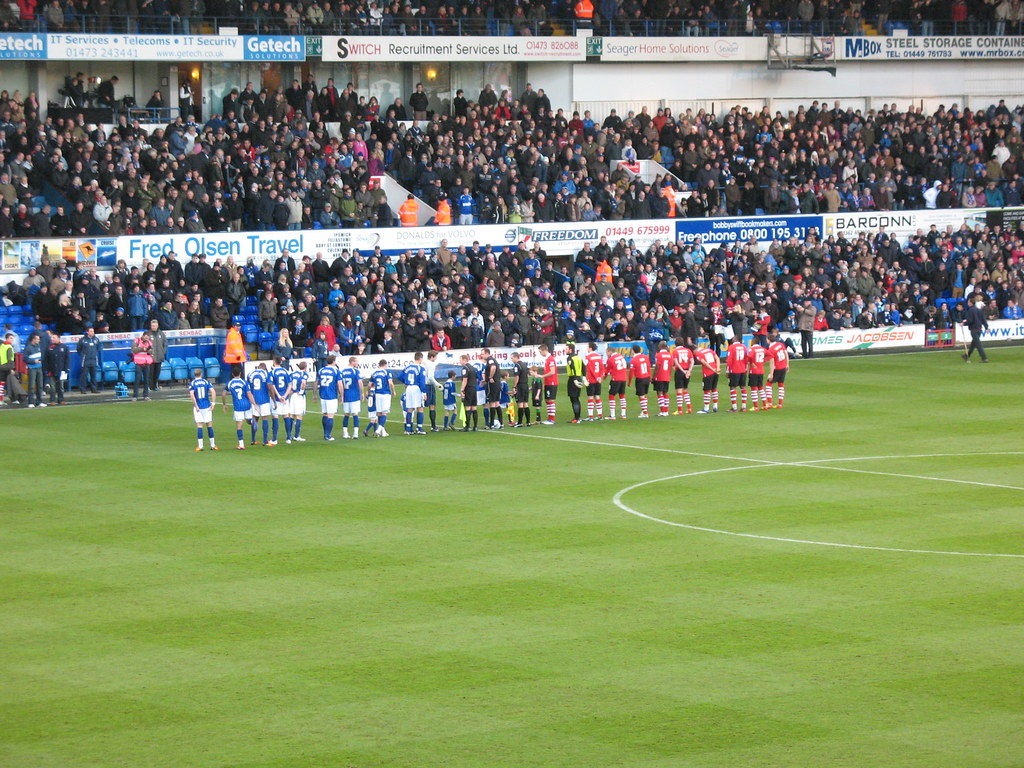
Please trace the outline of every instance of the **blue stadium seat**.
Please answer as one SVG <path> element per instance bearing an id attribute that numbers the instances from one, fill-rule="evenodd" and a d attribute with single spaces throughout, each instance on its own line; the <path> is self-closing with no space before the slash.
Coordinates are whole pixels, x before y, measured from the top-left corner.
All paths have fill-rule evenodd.
<path id="1" fill-rule="evenodd" d="M 102 381 L 106 383 L 115 383 L 119 380 L 120 374 L 118 363 L 113 361 L 106 361 L 101 364 Z"/>
<path id="2" fill-rule="evenodd" d="M 170 382 L 172 378 L 173 371 L 171 367 L 165 362 L 161 367 L 157 380 L 160 382 Z"/>
<path id="3" fill-rule="evenodd" d="M 200 369 L 201 371 L 205 369 L 204 363 L 202 359 L 197 357 L 192 356 L 187 358 L 185 362 L 187 369 L 187 374 L 186 378 L 191 379 L 192 376 L 195 369 Z"/>
<path id="4" fill-rule="evenodd" d="M 204 361 L 205 373 L 207 378 L 216 380 L 220 377 L 221 373 L 220 363 L 216 357 L 207 357 Z"/>
<path id="5" fill-rule="evenodd" d="M 165 367 L 170 367 L 173 380 L 186 381 L 189 377 L 188 368 L 184 359 L 176 357 L 167 360 Z"/>
<path id="6" fill-rule="evenodd" d="M 258 340 L 259 334 L 259 327 L 254 324 L 246 324 L 242 326 L 242 333 L 244 338 L 247 343 L 254 343 Z"/>
<path id="7" fill-rule="evenodd" d="M 135 383 L 136 373 L 136 368 L 134 362 L 123 362 L 120 366 L 120 370 L 121 380 L 127 384 Z"/>
<path id="8" fill-rule="evenodd" d="M 262 351 L 272 351 L 276 344 L 277 334 L 267 332 L 259 334 L 259 346 Z"/>

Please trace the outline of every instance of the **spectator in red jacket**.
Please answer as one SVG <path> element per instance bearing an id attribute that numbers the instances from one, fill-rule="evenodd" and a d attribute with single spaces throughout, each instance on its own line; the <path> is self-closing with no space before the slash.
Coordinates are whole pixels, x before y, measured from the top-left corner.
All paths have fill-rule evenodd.
<path id="1" fill-rule="evenodd" d="M 443 328 L 435 330 L 431 337 L 431 349 L 436 352 L 447 351 L 452 348 L 452 343 L 450 338 Z"/>

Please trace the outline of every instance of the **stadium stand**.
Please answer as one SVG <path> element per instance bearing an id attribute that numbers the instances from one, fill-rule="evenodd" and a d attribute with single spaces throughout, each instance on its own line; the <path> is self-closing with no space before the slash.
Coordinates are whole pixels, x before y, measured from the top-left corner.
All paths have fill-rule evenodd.
<path id="1" fill-rule="evenodd" d="M 565 0 L 500 0 L 490 3 L 389 0 L 333 3 L 326 0 L 284 2 L 231 0 L 113 0 L 20 0 L 16 6 L 0 3 L 0 30 L 9 31 L 169 34 L 217 33 L 223 26 L 247 34 L 360 35 L 516 35 L 576 34 L 577 24 L 572 2 Z M 861 35 L 906 30 L 916 35 L 989 35 L 1020 34 L 1024 16 L 1020 4 L 1004 0 L 959 0 L 949 3 L 932 0 L 875 0 L 844 3 L 803 1 L 742 3 L 735 0 L 701 3 L 688 0 L 604 0 L 594 3 L 593 30 L 601 36 L 683 36 L 779 34 Z"/>
<path id="2" fill-rule="evenodd" d="M 469 101 L 461 111 L 414 126 L 363 110 L 358 118 L 342 113 L 341 139 L 329 137 L 318 113 L 306 116 L 289 104 L 277 114 L 261 113 L 256 101 L 239 100 L 240 120 L 215 116 L 201 127 L 177 120 L 147 136 L 138 126 L 123 123 L 108 136 L 78 120 L 39 126 L 10 98 L 0 120 L 12 151 L 0 171 L 0 228 L 4 236 L 284 229 L 299 199 L 299 228 L 317 227 L 329 202 L 353 224 L 389 224 L 391 214 L 366 184 L 370 176 L 387 171 L 429 202 L 470 189 L 476 221 L 562 221 L 667 217 L 671 210 L 660 185 L 679 185 L 688 196 L 677 216 L 1021 205 L 1021 111 L 1000 102 L 983 111 L 940 109 L 933 115 L 884 109 L 866 114 L 814 102 L 791 115 L 735 109 L 725 114 L 609 114 L 599 121 L 549 110 L 541 92 L 486 106 Z M 641 253 L 624 241 L 581 254 L 571 268 L 558 268 L 541 253 L 484 247 L 448 254 L 404 254 L 394 264 L 360 255 L 316 265 L 307 253 L 269 262 L 179 264 L 173 257 L 86 281 L 58 263 L 44 263 L 7 289 L 9 300 L 31 307 L 34 318 L 72 333 L 92 321 L 102 330 L 130 330 L 133 315 L 157 316 L 167 329 L 225 324 L 233 314 L 249 328 L 248 339 L 288 327 L 300 348 L 326 312 L 343 351 L 426 348 L 432 332 L 444 327 L 457 347 L 478 343 L 496 327 L 514 344 L 565 338 L 632 339 L 674 333 L 682 326 L 678 308 L 691 302 L 702 331 L 729 321 L 743 331 L 764 311 L 782 328 L 793 327 L 803 298 L 813 301 L 819 328 L 868 327 L 911 321 L 942 327 L 959 319 L 965 293 L 985 291 L 995 317 L 1024 299 L 1019 232 L 965 231 L 950 234 L 933 231 L 899 244 L 883 236 L 776 243 L 766 253 L 741 242 L 710 249 L 668 243 Z M 610 166 L 630 154 L 664 163 L 673 173 L 649 185 Z M 68 205 L 50 211 L 38 195 L 46 186 L 60 191 Z M 611 284 L 593 280 L 602 260 L 612 267 Z"/>
<path id="3" fill-rule="evenodd" d="M 484 87 L 476 99 L 455 99 L 446 112 L 412 123 L 403 103 L 380 106 L 347 88 L 339 94 L 309 77 L 303 85 L 271 93 L 236 88 L 204 125 L 178 118 L 151 132 L 123 115 L 109 133 L 78 118 L 45 119 L 32 95 L 0 93 L 0 238 L 391 226 L 396 214 L 370 180 L 386 172 L 433 208 L 444 197 L 457 212 L 465 195 L 473 221 L 519 223 L 823 212 L 1020 206 L 1023 194 L 1021 126 L 1024 110 L 1001 101 L 981 111 L 945 106 L 930 114 L 889 105 L 865 113 L 815 101 L 790 114 L 734 108 L 719 116 L 701 111 L 582 115 L 553 107 L 541 88 L 516 97 Z M 869 327 L 912 321 L 944 328 L 961 317 L 964 296 L 982 290 L 995 317 L 1014 310 L 1024 298 L 1019 231 L 979 228 L 950 233 L 931 230 L 902 243 L 873 232 L 775 243 L 767 251 L 739 242 L 712 247 L 665 243 L 641 252 L 625 241 L 598 245 L 569 264 L 557 264 L 541 252 L 484 245 L 451 253 L 406 253 L 394 262 L 351 253 L 324 265 L 301 253 L 272 262 L 195 259 L 182 266 L 172 256 L 103 276 L 45 259 L 20 282 L 5 286 L 6 298 L 45 326 L 72 334 L 93 323 L 100 330 L 131 330 L 152 316 L 166 329 L 226 325 L 234 315 L 259 349 L 273 349 L 275 332 L 286 327 L 300 347 L 326 314 L 343 352 L 426 349 L 434 332 L 445 329 L 456 347 L 482 343 L 496 328 L 508 342 L 650 338 L 679 332 L 687 304 L 704 331 L 730 323 L 743 332 L 764 312 L 782 329 L 794 326 L 805 299 L 813 302 L 818 328 Z M 738 8 L 649 3 L 615 7 L 663 35 L 662 13 L 737 21 Z M 276 32 L 303 31 L 317 5 L 253 3 L 247 18 Z M 69 28 L 108 29 L 120 15 L 82 1 L 62 8 Z M 806 2 L 752 11 L 784 23 L 832 11 L 828 4 L 805 9 Z M 975 32 L 996 21 L 996 5 L 980 4 L 961 21 Z M 364 22 L 357 3 L 348 17 L 315 21 L 321 31 L 353 29 Z M 646 183 L 622 166 L 647 159 L 669 172 Z M 15 26 L 57 23 L 28 2 Z M 516 13 L 550 12 L 550 24 L 565 17 L 566 8 L 525 4 Z M 225 8 L 212 3 L 191 21 L 215 25 Z M 924 2 L 899 12 L 935 17 L 937 5 Z M 177 24 L 192 12 L 176 6 L 159 16 Z M 420 24 L 441 10 L 425 4 L 416 15 Z M 142 10 L 126 17 L 150 24 Z M 596 280 L 599 268 L 611 273 L 611 281 Z M 487 12 L 503 19 L 500 3 Z M 454 7 L 452 17 L 475 12 Z"/>

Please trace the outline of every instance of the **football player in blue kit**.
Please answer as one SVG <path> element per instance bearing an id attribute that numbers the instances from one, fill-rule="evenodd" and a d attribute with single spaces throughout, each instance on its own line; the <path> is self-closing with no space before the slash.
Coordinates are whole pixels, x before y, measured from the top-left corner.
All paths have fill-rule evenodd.
<path id="1" fill-rule="evenodd" d="M 405 425 L 405 435 L 426 434 L 424 430 L 424 391 L 426 387 L 426 370 L 422 364 L 423 354 L 417 351 L 414 355 L 414 361 L 403 369 L 401 376 L 402 381 L 405 386 L 404 397 Z"/>
<path id="2" fill-rule="evenodd" d="M 288 389 L 290 382 L 290 374 L 285 365 L 285 358 L 278 357 L 274 368 L 270 371 L 270 377 L 272 429 L 272 438 L 268 445 L 273 446 L 277 445 L 280 424 L 278 416 L 287 418 L 286 414 Z"/>
<path id="3" fill-rule="evenodd" d="M 238 441 L 237 450 L 245 450 L 244 433 L 244 425 L 252 416 L 252 411 L 255 406 L 251 390 L 248 383 L 242 376 L 242 366 L 234 365 L 231 370 L 232 378 L 228 381 L 222 394 L 223 410 L 227 413 L 227 401 L 230 396 L 232 402 L 234 414 L 233 418 L 236 424 L 236 433 Z"/>
<path id="4" fill-rule="evenodd" d="M 378 369 L 372 374 L 371 378 L 374 384 L 375 409 L 377 420 L 376 436 L 381 437 L 389 437 L 386 428 L 387 417 L 391 406 L 391 400 L 395 393 L 393 378 L 387 367 L 387 360 L 381 360 Z"/>
<path id="5" fill-rule="evenodd" d="M 301 437 L 302 422 L 306 411 L 306 389 L 309 378 L 306 361 L 300 361 L 296 370 L 292 371 L 289 376 L 287 407 L 285 420 L 286 444 L 290 444 L 293 440 L 297 442 L 305 442 L 305 438 Z"/>
<path id="6" fill-rule="evenodd" d="M 326 363 L 317 374 L 318 396 L 321 404 L 323 432 L 325 441 L 334 441 L 333 432 L 334 418 L 338 409 L 339 384 L 341 372 L 335 364 L 335 355 L 328 355 Z"/>
<path id="7" fill-rule="evenodd" d="M 457 407 L 458 387 L 459 383 L 454 370 L 449 370 L 447 377 L 442 388 L 442 399 L 444 412 L 443 431 L 454 431 L 457 417 Z"/>
<path id="8" fill-rule="evenodd" d="M 361 403 L 363 396 L 363 384 L 361 375 L 356 365 L 356 357 L 351 357 L 348 362 L 349 366 L 341 370 L 341 376 L 343 424 L 342 439 L 349 439 L 349 421 L 351 416 L 353 422 L 353 431 L 350 437 L 358 440 Z"/>
<path id="9" fill-rule="evenodd" d="M 257 445 L 257 423 L 262 422 L 263 446 L 269 445 L 269 421 L 272 411 L 270 387 L 270 376 L 265 362 L 260 364 L 251 372 L 247 378 L 253 398 L 255 404 L 251 421 L 251 445 Z"/>
<path id="10" fill-rule="evenodd" d="M 212 400 L 215 394 L 213 385 L 204 377 L 202 369 L 198 368 L 193 371 L 194 376 L 189 385 L 189 393 L 193 405 L 197 436 L 197 443 L 196 452 L 201 452 L 203 448 L 203 427 L 206 427 L 211 450 L 217 451 L 212 420 Z"/>

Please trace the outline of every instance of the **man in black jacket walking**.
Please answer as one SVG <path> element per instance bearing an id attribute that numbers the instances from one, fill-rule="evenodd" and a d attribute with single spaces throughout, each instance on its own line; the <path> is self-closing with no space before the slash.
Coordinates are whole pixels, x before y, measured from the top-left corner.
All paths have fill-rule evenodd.
<path id="1" fill-rule="evenodd" d="M 56 334 L 51 336 L 51 343 L 44 353 L 43 358 L 43 366 L 46 377 L 50 379 L 50 405 L 64 405 L 64 389 L 68 380 L 69 364 L 69 353 L 67 347 Z"/>
<path id="2" fill-rule="evenodd" d="M 974 301 L 968 309 L 963 325 L 967 327 L 970 331 L 972 339 L 969 349 L 962 357 L 964 361 L 969 363 L 971 355 L 976 348 L 982 361 L 987 364 L 988 358 L 981 340 L 982 330 L 988 330 L 989 326 L 984 313 L 985 303 L 983 296 L 975 296 Z"/>

